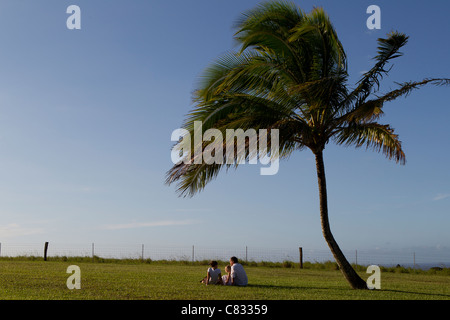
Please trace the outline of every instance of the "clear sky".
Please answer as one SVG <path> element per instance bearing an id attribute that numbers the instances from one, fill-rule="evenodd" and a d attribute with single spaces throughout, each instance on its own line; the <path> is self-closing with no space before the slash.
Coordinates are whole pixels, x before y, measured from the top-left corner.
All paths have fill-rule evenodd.
<path id="1" fill-rule="evenodd" d="M 258 4 L 256 0 L 236 1 L 85 0 L 1 0 L 0 9 L 0 243 L 40 243 L 46 241 L 61 243 L 140 243 L 169 245 L 238 246 L 326 249 L 320 226 L 317 182 L 313 154 L 307 150 L 296 153 L 288 160 L 281 162 L 278 175 L 259 176 L 260 165 L 243 165 L 238 170 L 220 174 L 204 191 L 193 198 L 179 198 L 174 187 L 164 185 L 165 173 L 172 165 L 170 155 L 172 131 L 180 127 L 185 116 L 192 109 L 191 95 L 199 75 L 208 64 L 223 53 L 234 49 L 232 24 L 242 13 Z M 414 247 L 438 251 L 450 248 L 450 152 L 449 147 L 450 87 L 428 86 L 386 105 L 382 122 L 391 124 L 401 136 L 408 164 L 401 166 L 372 151 L 327 145 L 325 155 L 331 228 L 342 249 L 394 250 Z M 395 29 L 411 37 L 382 87 L 383 92 L 395 87 L 394 83 L 433 77 L 450 77 L 449 2 L 440 0 L 418 1 L 306 1 L 294 1 L 307 13 L 315 6 L 322 6 L 330 16 L 348 55 L 351 84 L 373 65 L 372 57 L 376 55 L 376 39 Z M 368 30 L 366 8 L 373 3 L 381 7 L 381 30 Z M 68 30 L 66 8 L 73 3 L 81 8 L 81 30 Z"/>

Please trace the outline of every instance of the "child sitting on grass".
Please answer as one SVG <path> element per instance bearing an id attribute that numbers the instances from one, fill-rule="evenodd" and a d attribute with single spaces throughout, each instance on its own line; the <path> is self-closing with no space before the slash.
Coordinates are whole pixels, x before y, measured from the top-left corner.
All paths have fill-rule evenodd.
<path id="1" fill-rule="evenodd" d="M 226 275 L 222 276 L 222 281 L 223 285 L 231 285 L 231 267 L 232 266 L 228 265 L 225 267 L 225 271 L 228 273 Z"/>
<path id="2" fill-rule="evenodd" d="M 209 267 L 207 271 L 207 275 L 201 282 L 207 284 L 205 285 L 212 284 L 222 284 L 222 281 L 221 270 L 217 268 L 218 264 L 217 261 L 211 261 L 209 265 L 211 266 Z"/>

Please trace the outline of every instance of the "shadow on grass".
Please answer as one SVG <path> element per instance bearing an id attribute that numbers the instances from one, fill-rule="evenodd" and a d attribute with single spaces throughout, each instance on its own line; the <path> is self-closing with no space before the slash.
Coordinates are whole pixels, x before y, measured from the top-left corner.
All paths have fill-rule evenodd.
<path id="1" fill-rule="evenodd" d="M 445 294 L 433 293 L 418 292 L 408 291 L 398 290 L 388 289 L 384 289 L 379 291 L 388 292 L 399 293 L 410 294 L 423 295 L 437 297 L 441 297 L 450 298 L 450 295 Z"/>
<path id="2" fill-rule="evenodd" d="M 330 290 L 330 288 L 324 287 L 296 286 L 279 285 L 261 284 L 249 284 L 245 287 L 257 288 L 270 289 L 282 289 L 301 290 Z M 333 290 L 347 290 L 344 288 L 333 288 Z"/>
<path id="3" fill-rule="evenodd" d="M 326 291 L 332 289 L 332 290 L 343 291 L 354 290 L 350 288 L 332 287 L 334 288 L 322 287 L 317 287 L 295 286 L 278 285 L 262 284 L 249 284 L 246 286 L 252 288 L 274 289 L 278 289 L 301 290 L 322 290 Z M 408 291 L 389 289 L 384 289 L 380 290 L 376 290 L 373 292 L 378 292 L 382 293 L 383 292 L 387 293 L 391 292 L 394 293 L 411 294 L 424 296 L 439 297 L 446 298 L 450 299 L 450 295 L 445 294 L 433 293 L 418 292 Z M 366 291 L 371 291 L 370 289 Z"/>

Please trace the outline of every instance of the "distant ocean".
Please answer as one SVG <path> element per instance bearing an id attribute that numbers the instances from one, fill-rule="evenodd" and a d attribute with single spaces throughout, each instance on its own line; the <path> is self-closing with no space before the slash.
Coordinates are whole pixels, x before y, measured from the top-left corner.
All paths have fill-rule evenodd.
<path id="1" fill-rule="evenodd" d="M 407 268 L 412 268 L 416 269 L 425 270 L 425 271 L 435 267 L 446 268 L 450 268 L 450 263 L 445 263 L 447 264 L 441 263 L 425 263 L 415 264 L 407 263 L 405 264 L 398 264 L 402 267 Z M 396 265 L 388 264 L 390 265 L 381 265 L 379 266 L 390 267 L 395 267 L 398 265 L 394 264 Z"/>

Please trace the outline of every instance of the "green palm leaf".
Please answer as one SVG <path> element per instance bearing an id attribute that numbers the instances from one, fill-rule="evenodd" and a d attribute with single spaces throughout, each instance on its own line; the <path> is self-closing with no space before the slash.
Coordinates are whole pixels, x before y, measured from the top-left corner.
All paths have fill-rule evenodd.
<path id="1" fill-rule="evenodd" d="M 334 138 L 337 144 L 350 146 L 352 145 L 358 148 L 364 146 L 369 149 L 370 148 L 378 152 L 385 154 L 388 158 L 404 164 L 406 160 L 405 155 L 401 146 L 401 142 L 390 126 L 372 122 L 367 123 L 352 123 L 345 127 L 336 134 Z"/>

